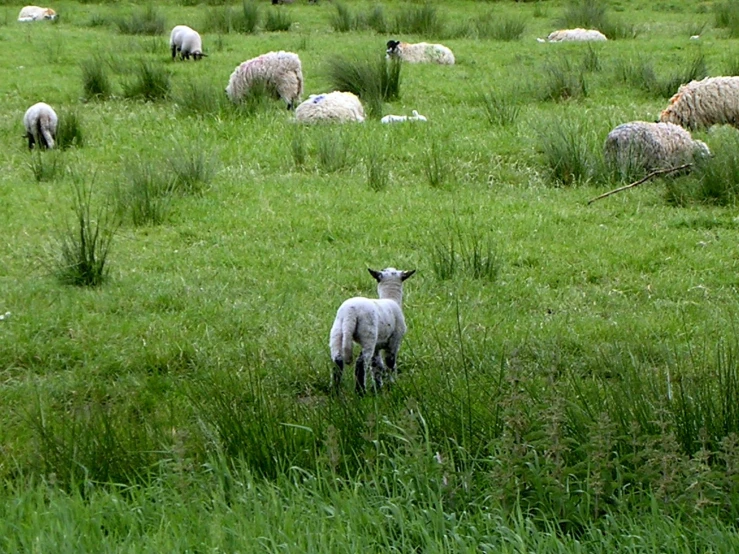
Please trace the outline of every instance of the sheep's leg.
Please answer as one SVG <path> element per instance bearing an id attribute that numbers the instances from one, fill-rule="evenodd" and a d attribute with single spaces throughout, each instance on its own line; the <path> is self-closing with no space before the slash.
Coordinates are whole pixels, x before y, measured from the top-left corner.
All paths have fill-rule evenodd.
<path id="1" fill-rule="evenodd" d="M 397 353 L 389 350 L 386 354 L 386 358 L 387 372 L 390 382 L 394 382 L 396 373 L 397 375 L 396 366 L 396 359 Z"/>
<path id="2" fill-rule="evenodd" d="M 375 390 L 378 391 L 382 388 L 383 383 L 383 379 L 385 375 L 385 368 L 380 351 L 376 351 L 373 356 L 372 361 L 372 370 L 374 381 L 375 386 Z"/>
<path id="3" fill-rule="evenodd" d="M 28 140 L 29 150 L 33 149 L 35 142 L 35 141 L 34 137 L 32 133 L 27 133 L 27 135 L 26 135 Z"/>
<path id="4" fill-rule="evenodd" d="M 176 61 L 177 46 L 176 45 L 172 45 L 171 51 L 172 55 L 172 60 L 175 61 Z"/>
<path id="5" fill-rule="evenodd" d="M 343 359 L 339 357 L 340 358 L 334 359 L 335 365 L 332 372 L 333 384 L 333 392 L 337 394 L 340 392 L 340 386 L 343 373 L 344 365 Z"/>
<path id="6" fill-rule="evenodd" d="M 363 355 L 360 355 L 356 361 L 355 372 L 355 392 L 358 394 L 363 395 L 366 393 L 365 370 L 365 359 Z"/>

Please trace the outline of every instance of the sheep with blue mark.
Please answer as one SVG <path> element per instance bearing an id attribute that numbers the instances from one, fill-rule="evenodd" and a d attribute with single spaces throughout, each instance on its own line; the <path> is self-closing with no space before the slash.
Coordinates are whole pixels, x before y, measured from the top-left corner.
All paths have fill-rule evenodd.
<path id="1" fill-rule="evenodd" d="M 346 92 L 334 91 L 326 94 L 312 95 L 295 109 L 296 121 L 303 123 L 332 122 L 362 122 L 366 119 L 364 109 L 358 97 L 352 93 Z"/>

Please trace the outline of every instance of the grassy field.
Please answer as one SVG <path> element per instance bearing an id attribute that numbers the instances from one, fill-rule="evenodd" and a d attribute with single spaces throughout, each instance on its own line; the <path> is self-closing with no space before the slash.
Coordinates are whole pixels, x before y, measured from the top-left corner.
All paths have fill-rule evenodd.
<path id="1" fill-rule="evenodd" d="M 612 127 L 631 120 L 655 121 L 680 83 L 697 77 L 739 74 L 739 4 L 733 1 L 491 2 L 299 2 L 292 5 L 160 5 L 60 2 L 58 22 L 16 23 L 18 6 L 0 2 L 0 217 L 5 224 L 0 251 L 0 552 L 735 552 L 739 547 L 739 343 L 737 339 L 739 133 L 728 126 L 695 133 L 715 154 L 691 174 L 658 179 L 589 205 L 588 200 L 637 176 L 612 174 L 602 161 L 602 143 Z M 259 98 L 240 107 L 228 105 L 223 91 L 235 65 L 267 51 L 284 49 L 300 54 L 307 95 L 333 90 L 329 68 L 338 59 L 376 63 L 390 38 L 444 43 L 456 53 L 456 66 L 402 65 L 399 98 L 383 103 L 362 125 L 300 127 L 281 101 Z M 340 302 L 354 295 L 375 296 L 375 284 L 366 267 L 417 269 L 405 287 L 404 310 L 409 329 L 400 351 L 397 383 L 382 392 L 357 398 L 349 370 L 339 395 L 331 395 L 328 331 Z M 24 110 L 39 100 L 52 104 L 68 131 L 59 150 L 29 153 L 22 123 Z M 171 62 L 167 34 L 177 23 L 201 29 L 207 58 L 198 62 Z M 600 45 L 539 43 L 535 39 L 564 26 L 600 27 L 614 39 Z M 379 115 L 424 114 L 429 122 L 382 126 Z"/>

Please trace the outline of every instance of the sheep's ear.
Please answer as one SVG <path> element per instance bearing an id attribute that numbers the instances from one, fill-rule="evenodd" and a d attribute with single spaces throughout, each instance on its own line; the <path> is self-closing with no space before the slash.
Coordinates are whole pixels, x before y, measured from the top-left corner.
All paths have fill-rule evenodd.
<path id="1" fill-rule="evenodd" d="M 369 273 L 374 277 L 376 281 L 380 282 L 381 280 L 381 276 L 382 276 L 381 272 L 368 268 Z"/>
<path id="2" fill-rule="evenodd" d="M 404 281 L 412 276 L 416 271 L 417 270 L 411 270 L 407 271 L 403 271 L 401 275 L 401 281 Z"/>

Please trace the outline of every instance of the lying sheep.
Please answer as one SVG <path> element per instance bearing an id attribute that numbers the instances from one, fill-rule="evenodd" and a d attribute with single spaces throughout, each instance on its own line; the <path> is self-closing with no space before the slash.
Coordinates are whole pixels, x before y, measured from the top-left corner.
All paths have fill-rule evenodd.
<path id="1" fill-rule="evenodd" d="M 447 47 L 441 44 L 419 43 L 407 43 L 394 40 L 387 41 L 387 48 L 386 53 L 388 58 L 394 57 L 409 63 L 436 63 L 444 65 L 451 65 L 455 64 L 455 57 L 451 50 Z"/>
<path id="2" fill-rule="evenodd" d="M 419 114 L 417 110 L 413 110 L 411 116 L 387 115 L 381 118 L 380 122 L 384 124 L 405 122 L 410 121 L 419 121 L 426 122 L 427 118 L 424 116 Z"/>
<path id="3" fill-rule="evenodd" d="M 387 372 L 392 380 L 395 369 L 397 354 L 403 337 L 407 329 L 402 310 L 402 292 L 403 282 L 414 274 L 415 270 L 403 271 L 392 268 L 387 268 L 380 271 L 369 269 L 370 274 L 377 280 L 379 299 L 370 299 L 363 297 L 356 297 L 346 300 L 339 308 L 330 333 L 330 344 L 331 356 L 335 366 L 332 374 L 334 391 L 339 392 L 344 365 L 351 364 L 353 359 L 353 343 L 357 342 L 361 347 L 361 353 L 357 359 L 355 370 L 355 390 L 362 395 L 366 390 L 366 378 L 365 369 L 369 364 L 376 390 L 382 387 L 383 377 Z M 386 370 L 382 360 L 381 350 L 385 353 Z"/>
<path id="4" fill-rule="evenodd" d="M 601 41 L 607 41 L 607 38 L 604 34 L 597 30 L 576 28 L 574 29 L 557 30 L 549 34 L 546 40 L 549 42 L 564 42 Z"/>
<path id="5" fill-rule="evenodd" d="M 335 91 L 328 94 L 312 95 L 298 106 L 295 111 L 296 120 L 305 123 L 313 123 L 325 121 L 330 122 L 362 122 L 366 119 L 364 109 L 358 97 L 352 93 Z"/>
<path id="6" fill-rule="evenodd" d="M 674 168 L 687 163 L 692 163 L 695 159 L 710 156 L 710 150 L 704 142 L 693 139 L 687 130 L 671 123 L 658 123 L 639 121 L 621 124 L 609 133 L 604 144 L 604 157 L 608 165 L 624 173 L 630 174 L 633 170 L 649 172 L 654 170 Z"/>
<path id="7" fill-rule="evenodd" d="M 57 15 L 53 9 L 34 6 L 26 6 L 21 9 L 18 18 L 18 22 L 27 22 L 45 19 L 50 20 L 56 19 Z"/>
<path id="8" fill-rule="evenodd" d="M 237 66 L 230 77 L 226 92 L 231 101 L 236 102 L 243 100 L 254 85 L 260 83 L 266 86 L 273 94 L 286 102 L 288 109 L 293 109 L 303 92 L 303 79 L 301 62 L 297 54 L 283 51 L 267 53 L 246 61 Z"/>
<path id="9" fill-rule="evenodd" d="M 195 61 L 199 60 L 203 57 L 207 56 L 202 50 L 202 39 L 198 32 L 185 25 L 177 25 L 172 29 L 170 37 L 170 45 L 173 62 L 178 51 L 182 60 L 189 60 L 191 54 Z"/>
<path id="10" fill-rule="evenodd" d="M 47 103 L 39 102 L 30 107 L 25 113 L 23 120 L 29 145 L 29 149 L 33 149 L 35 143 L 38 143 L 41 147 L 50 149 L 54 147 L 58 120 L 57 115 L 53 109 Z"/>
<path id="11" fill-rule="evenodd" d="M 660 114 L 660 121 L 674 123 L 691 130 L 707 128 L 715 124 L 729 124 L 739 129 L 739 76 L 729 76 L 727 77 L 713 77 L 691 82 L 680 86 L 676 94 L 671 98 L 668 107 Z"/>

